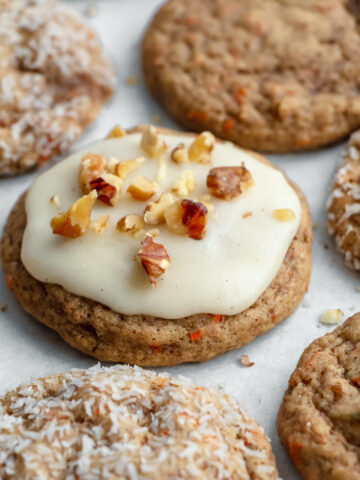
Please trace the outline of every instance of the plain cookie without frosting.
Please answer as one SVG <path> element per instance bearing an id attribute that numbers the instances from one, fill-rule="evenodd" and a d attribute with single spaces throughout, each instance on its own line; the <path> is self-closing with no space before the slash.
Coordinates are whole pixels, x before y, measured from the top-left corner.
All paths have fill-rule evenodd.
<path id="1" fill-rule="evenodd" d="M 190 380 L 124 366 L 105 368 L 96 366 L 86 370 L 77 370 L 40 379 L 6 394 L 0 401 L 0 477 L 5 480 L 28 480 L 36 478 L 50 479 L 87 480 L 118 480 L 122 479 L 165 480 L 172 478 L 254 480 L 276 480 L 278 476 L 275 461 L 268 438 L 261 427 L 233 400 L 216 389 L 193 385 Z"/>
<path id="2" fill-rule="evenodd" d="M 279 152 L 309 149 L 334 142 L 346 136 L 360 125 L 360 10 L 357 0 L 306 0 L 299 2 L 288 0 L 169 0 L 156 15 L 143 38 L 142 57 L 145 80 L 150 91 L 175 120 L 187 129 L 193 131 L 210 130 L 220 138 L 231 140 L 243 147 L 257 150 Z"/>
<path id="3" fill-rule="evenodd" d="M 316 340 L 305 350 L 289 380 L 289 387 L 285 394 L 279 413 L 277 421 L 278 432 L 281 440 L 304 479 L 311 480 L 360 480 L 360 474 L 360 314 L 356 314 L 332 332 Z"/>

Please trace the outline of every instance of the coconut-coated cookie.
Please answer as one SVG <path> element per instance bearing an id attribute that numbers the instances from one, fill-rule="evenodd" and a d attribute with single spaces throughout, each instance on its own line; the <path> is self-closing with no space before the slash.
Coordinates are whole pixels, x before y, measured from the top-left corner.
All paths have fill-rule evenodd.
<path id="1" fill-rule="evenodd" d="M 285 394 L 279 413 L 277 421 L 278 432 L 281 440 L 304 479 L 311 480 L 360 480 L 360 330 L 360 314 L 358 313 L 347 320 L 332 332 L 314 341 L 303 353 L 294 372 L 290 377 L 288 389 Z"/>
<path id="2" fill-rule="evenodd" d="M 76 12 L 64 5 L 53 0 L 6 0 L 1 2 L 0 15 L 0 80 L 1 84 L 0 107 L 0 176 L 21 173 L 40 165 L 55 155 L 67 150 L 97 114 L 106 100 L 111 96 L 114 83 L 114 74 L 112 66 L 103 52 L 97 35 L 81 18 Z"/>
<path id="3" fill-rule="evenodd" d="M 125 366 L 106 368 L 96 366 L 86 370 L 76 370 L 40 379 L 7 394 L 0 401 L 0 477 L 5 480 L 29 480 L 34 478 L 80 480 L 121 479 L 166 480 L 171 478 L 255 480 L 276 480 L 278 475 L 270 444 L 263 430 L 235 401 L 216 389 L 193 385 L 190 380 Z"/>
<path id="4" fill-rule="evenodd" d="M 4 230 L 1 246 L 1 256 L 7 285 L 25 310 L 41 322 L 58 332 L 68 343 L 83 352 L 105 361 L 119 361 L 133 364 L 150 366 L 173 365 L 186 362 L 203 362 L 249 342 L 269 330 L 289 316 L 300 302 L 307 288 L 311 272 L 311 247 L 312 235 L 310 218 L 306 202 L 300 191 L 291 183 L 301 202 L 301 218 L 298 230 L 290 245 L 280 268 L 272 282 L 252 305 L 240 313 L 229 315 L 214 315 L 208 312 L 173 319 L 161 318 L 147 314 L 128 315 L 119 313 L 96 301 L 71 293 L 59 285 L 39 281 L 29 274 L 21 259 L 22 240 L 27 222 L 25 207 L 25 196 L 21 197 L 11 212 Z M 264 157 L 256 156 L 260 161 L 267 162 Z M 161 133 L 176 133 L 161 129 Z M 145 127 L 139 127 L 135 131 L 142 131 Z"/>
<path id="5" fill-rule="evenodd" d="M 244 147 L 256 150 L 279 152 L 308 149 L 331 143 L 344 137 L 360 126 L 360 53 L 359 4 L 357 0 L 305 0 L 301 2 L 290 0 L 169 0 L 156 14 L 143 39 L 142 58 L 145 80 L 150 91 L 175 120 L 187 129 L 194 131 L 209 130 L 221 138 L 230 140 Z"/>
<path id="6" fill-rule="evenodd" d="M 360 196 L 360 131 L 356 131 L 351 137 L 343 153 L 341 165 L 336 173 L 335 179 L 331 189 L 327 204 L 328 214 L 328 225 L 329 233 L 334 236 L 337 247 L 340 252 L 344 254 L 346 265 L 355 270 L 360 270 L 360 206 L 359 202 Z"/>

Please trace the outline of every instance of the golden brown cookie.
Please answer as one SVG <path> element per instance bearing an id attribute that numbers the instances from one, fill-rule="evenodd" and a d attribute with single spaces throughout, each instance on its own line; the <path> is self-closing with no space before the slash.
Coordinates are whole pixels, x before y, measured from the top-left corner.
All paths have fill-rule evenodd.
<path id="1" fill-rule="evenodd" d="M 5 480 L 39 478 L 46 479 L 123 479 L 166 480 L 171 478 L 255 480 L 276 480 L 278 476 L 275 461 L 268 438 L 262 428 L 233 400 L 216 389 L 197 386 L 185 378 L 177 378 L 127 366 L 116 366 L 109 368 L 96 366 L 86 370 L 76 370 L 39 379 L 26 386 L 22 386 L 0 398 L 0 477 Z"/>
<path id="2" fill-rule="evenodd" d="M 359 202 L 360 198 L 360 131 L 356 131 L 351 137 L 342 157 L 342 162 L 336 174 L 334 182 L 327 202 L 328 216 L 328 225 L 329 233 L 334 236 L 338 250 L 344 254 L 346 265 L 355 270 L 360 270 L 360 206 Z"/>
<path id="3" fill-rule="evenodd" d="M 142 57 L 145 80 L 150 91 L 175 120 L 191 131 L 209 130 L 221 138 L 230 140 L 244 147 L 256 150 L 280 152 L 308 149 L 328 144 L 344 137 L 360 125 L 360 55 L 359 4 L 357 0 L 306 0 L 299 2 L 288 0 L 169 0 L 156 15 L 143 38 Z"/>
<path id="4" fill-rule="evenodd" d="M 1 84 L 0 107 L 0 176 L 21 173 L 42 164 L 53 156 L 67 150 L 98 113 L 105 101 L 111 96 L 114 84 L 114 74 L 112 66 L 102 50 L 98 37 L 76 12 L 64 5 L 53 0 L 6 0 L 1 2 L 0 15 L 0 80 Z"/>
<path id="5" fill-rule="evenodd" d="M 360 480 L 360 322 L 360 314 L 356 314 L 330 333 L 316 340 L 305 350 L 289 380 L 289 387 L 285 394 L 277 420 L 278 433 L 282 442 L 288 451 L 294 463 L 305 479 L 312 480 Z"/>
<path id="6" fill-rule="evenodd" d="M 277 274 L 271 283 L 254 303 L 244 311 L 231 315 L 216 315 L 206 312 L 185 317 L 168 319 L 144 314 L 126 315 L 115 311 L 100 303 L 69 292 L 61 286 L 36 280 L 26 269 L 21 259 L 22 240 L 27 221 L 24 203 L 25 196 L 21 197 L 11 213 L 5 227 L 1 247 L 1 254 L 7 285 L 25 310 L 37 319 L 59 333 L 68 343 L 85 353 L 102 360 L 126 362 L 132 364 L 152 366 L 169 365 L 194 361 L 202 362 L 247 343 L 275 326 L 289 316 L 300 302 L 307 288 L 311 271 L 311 248 L 312 234 L 309 214 L 305 199 L 297 188 L 291 184 L 298 196 L 302 207 L 300 225 Z M 268 163 L 263 157 L 257 156 L 261 161 Z M 134 131 L 144 131 L 143 126 Z M 173 133 L 162 129 L 162 133 Z"/>

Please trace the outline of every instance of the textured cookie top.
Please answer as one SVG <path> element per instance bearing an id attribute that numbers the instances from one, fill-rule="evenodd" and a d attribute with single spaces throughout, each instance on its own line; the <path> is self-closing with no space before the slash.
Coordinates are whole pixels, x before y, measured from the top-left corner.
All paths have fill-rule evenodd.
<path id="1" fill-rule="evenodd" d="M 9 393 L 0 400 L 0 478 L 24 480 L 37 478 L 77 480 L 84 479 L 149 479 L 190 478 L 260 480 L 276 480 L 277 472 L 270 445 L 261 427 L 231 399 L 217 390 L 196 386 L 184 378 L 173 378 L 166 374 L 159 375 L 136 367 L 120 366 L 101 368 L 97 366 L 87 370 L 77 370 L 39 380 Z"/>
<path id="2" fill-rule="evenodd" d="M 359 480 L 360 474 L 360 314 L 356 314 L 335 330 L 314 342 L 306 349 L 289 381 L 289 387 L 285 395 L 278 419 L 278 429 L 282 441 L 289 451 L 291 458 L 306 479 L 322 478 L 332 480 L 338 479 Z"/>
<path id="3" fill-rule="evenodd" d="M 360 55 L 359 8 L 357 0 L 305 0 L 297 3 L 292 0 L 172 0 L 160 9 L 144 38 L 143 47 L 144 72 L 149 88 L 169 112 L 181 123 L 190 129 L 209 129 L 221 138 L 229 139 L 243 146 L 257 150 L 282 151 L 309 148 L 331 142 L 344 136 L 360 124 Z"/>
<path id="4" fill-rule="evenodd" d="M 258 299 L 278 273 L 290 245 L 299 227 L 302 209 L 298 195 L 281 172 L 257 157 L 232 145 L 218 142 L 209 134 L 189 136 L 169 132 L 158 135 L 151 126 L 142 133 L 132 133 L 119 138 L 100 141 L 71 156 L 39 177 L 29 191 L 26 201 L 27 223 L 22 246 L 22 261 L 29 273 L 39 281 L 61 285 L 69 292 L 97 301 L 117 312 L 129 315 L 145 314 L 167 319 L 177 319 L 200 313 L 231 315 L 244 311 Z M 74 203 L 83 195 L 82 180 L 86 182 L 88 165 L 100 159 L 113 173 L 96 173 L 88 196 L 81 201 L 91 205 L 91 223 L 105 218 L 105 225 L 100 232 L 88 225 L 83 234 L 75 228 L 69 233 L 69 221 L 76 223 Z M 185 157 L 198 152 L 199 144 L 204 138 L 211 143 L 213 150 L 192 161 L 178 162 L 172 158 L 180 145 Z M 155 144 L 165 150 L 154 159 L 146 143 L 152 131 Z M 247 172 L 252 184 L 246 189 L 236 183 L 238 170 Z M 140 231 L 128 225 L 130 214 L 138 219 Z M 124 171 L 130 160 L 136 166 L 124 178 Z M 236 195 L 231 199 L 218 198 L 212 194 L 223 196 L 227 193 Z M 170 196 L 171 205 L 163 206 L 164 195 Z M 69 207 L 73 209 L 65 223 L 61 224 Z M 115 195 L 109 199 L 105 193 L 112 188 Z M 84 166 L 83 173 L 79 184 L 80 163 Z M 145 242 L 145 231 L 153 238 Z M 54 195 L 59 200 L 57 204 L 50 200 Z M 163 273 L 154 279 L 155 273 Z M 154 215 L 163 208 L 162 214 Z"/>
<path id="5" fill-rule="evenodd" d="M 329 233 L 334 235 L 337 247 L 344 254 L 346 263 L 351 268 L 360 270 L 360 130 L 352 135 L 348 144 L 343 153 L 341 166 L 337 172 L 335 178 L 329 197 L 327 204 Z"/>
<path id="6" fill-rule="evenodd" d="M 113 70 L 108 60 L 103 53 L 98 39 L 93 30 L 86 26 L 79 15 L 64 5 L 51 0 L 2 0 L 0 11 L 0 80 L 1 84 L 0 105 L 0 175 L 16 173 L 31 168 L 37 164 L 46 160 L 52 155 L 67 149 L 94 117 L 104 100 L 108 98 L 112 91 L 114 80 Z"/>

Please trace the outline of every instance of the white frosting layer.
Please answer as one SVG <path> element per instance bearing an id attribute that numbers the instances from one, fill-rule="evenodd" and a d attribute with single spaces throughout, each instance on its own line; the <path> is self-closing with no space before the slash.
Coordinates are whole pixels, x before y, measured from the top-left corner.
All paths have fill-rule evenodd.
<path id="1" fill-rule="evenodd" d="M 231 201 L 211 199 L 214 209 L 210 214 L 205 237 L 199 241 L 171 233 L 166 226 L 160 226 L 160 236 L 154 240 L 164 245 L 170 256 L 171 264 L 156 288 L 152 288 L 143 270 L 135 258 L 140 244 L 140 240 L 116 230 L 116 223 L 124 215 L 143 212 L 145 204 L 132 199 L 125 191 L 132 179 L 139 174 L 155 181 L 159 166 L 157 161 L 150 159 L 129 175 L 124 184 L 122 198 L 117 206 L 111 208 L 97 201 L 92 213 L 92 221 L 105 213 L 111 215 L 107 228 L 102 235 L 89 231 L 84 236 L 74 240 L 53 235 L 49 223 L 53 216 L 64 211 L 82 195 L 78 185 L 78 170 L 83 154 L 89 152 L 123 160 L 145 155 L 140 146 L 140 134 L 131 134 L 122 138 L 100 141 L 76 153 L 47 171 L 36 180 L 28 193 L 26 202 L 27 224 L 22 247 L 22 260 L 29 273 L 40 281 L 59 284 L 68 291 L 95 300 L 123 314 L 144 314 L 174 319 L 197 313 L 234 314 L 243 311 L 253 304 L 276 276 L 300 223 L 301 207 L 299 199 L 282 174 L 229 143 L 217 143 L 212 155 L 212 166 L 232 166 L 244 163 L 252 175 L 255 183 L 249 190 Z M 183 170 L 193 170 L 198 187 L 189 198 L 198 198 L 207 193 L 206 179 L 210 166 L 194 164 L 177 165 L 169 160 L 165 179 L 159 188 L 159 194 L 170 187 Z M 295 214 L 294 221 L 282 223 L 273 218 L 273 209 L 291 208 Z M 190 145 L 192 138 L 166 135 L 165 140 L 169 147 L 167 155 L 181 142 Z M 55 193 L 61 201 L 58 208 L 49 201 Z M 249 211 L 251 216 L 243 217 Z"/>

